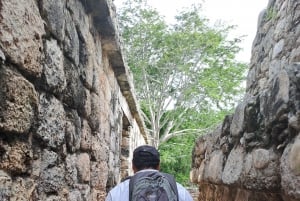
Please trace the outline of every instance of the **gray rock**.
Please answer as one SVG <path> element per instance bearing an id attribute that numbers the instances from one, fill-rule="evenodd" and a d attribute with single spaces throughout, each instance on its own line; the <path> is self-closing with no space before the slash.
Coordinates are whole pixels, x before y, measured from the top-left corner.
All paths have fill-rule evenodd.
<path id="1" fill-rule="evenodd" d="M 59 148 L 62 144 L 64 142 L 65 136 L 65 112 L 62 104 L 54 97 L 49 97 L 48 98 L 46 94 L 41 94 L 40 96 L 39 121 L 38 125 L 37 134 L 36 132 L 37 137 L 41 138 L 46 145 L 54 149 L 59 149 Z"/>
<path id="2" fill-rule="evenodd" d="M 91 150 L 92 140 L 92 132 L 90 127 L 89 126 L 87 121 L 85 120 L 83 120 L 82 124 L 81 137 L 80 148 L 84 151 L 89 151 Z"/>
<path id="3" fill-rule="evenodd" d="M 36 184 L 34 180 L 29 178 L 25 178 L 17 177 L 19 178 L 15 178 L 15 181 L 12 186 L 12 195 L 10 198 L 10 200 L 29 200 L 33 197 L 36 186 Z"/>
<path id="4" fill-rule="evenodd" d="M 277 58 L 275 57 L 279 57 L 277 56 L 283 51 L 284 45 L 284 41 L 285 43 L 284 39 L 282 39 L 277 43 L 275 44 L 272 55 L 272 59 Z"/>
<path id="5" fill-rule="evenodd" d="M 76 166 L 78 171 L 78 175 L 80 180 L 82 183 L 89 182 L 90 180 L 90 156 L 86 153 L 81 153 L 77 158 Z"/>
<path id="6" fill-rule="evenodd" d="M 211 154 L 211 158 L 208 164 L 205 169 L 205 173 L 204 177 L 209 181 L 216 184 L 220 184 L 222 180 L 223 163 L 224 157 L 223 153 L 220 151 L 216 151 Z"/>
<path id="7" fill-rule="evenodd" d="M 80 75 L 78 71 L 78 67 L 77 69 L 74 64 L 67 59 L 65 59 L 64 62 L 66 81 L 67 85 L 65 89 L 62 94 L 63 102 L 69 106 L 69 107 L 78 109 L 79 115 L 83 114 L 85 117 L 88 112 L 87 110 L 86 112 L 86 106 L 90 103 L 87 103 L 91 100 L 89 98 L 89 94 L 82 83 L 80 79 Z"/>
<path id="8" fill-rule="evenodd" d="M 232 150 L 229 155 L 224 168 L 222 175 L 222 179 L 223 183 L 229 185 L 238 184 L 240 181 L 242 173 L 243 167 L 243 163 L 245 155 L 244 150 L 240 147 L 237 148 Z"/>
<path id="9" fill-rule="evenodd" d="M 52 39 L 53 40 L 48 40 L 46 41 L 45 50 L 45 62 L 43 74 L 44 75 L 46 84 L 50 89 L 52 91 L 56 94 L 59 95 L 62 93 L 66 86 L 66 80 L 64 70 L 63 53 L 57 43 L 57 41 Z"/>
<path id="10" fill-rule="evenodd" d="M 52 34 L 60 41 L 64 41 L 63 40 L 65 36 L 65 20 L 61 20 L 65 18 L 66 6 L 65 8 L 66 1 L 64 0 L 57 1 L 53 0 L 42 0 L 41 6 L 42 4 L 42 10 L 45 17 L 46 18 L 44 18 L 48 26 L 47 26 Z"/>
<path id="11" fill-rule="evenodd" d="M 87 201 L 91 200 L 91 189 L 89 185 L 85 184 L 78 184 L 74 185 L 74 188 L 79 191 L 80 191 L 82 198 L 83 201 Z"/>
<path id="12" fill-rule="evenodd" d="M 64 46 L 64 50 L 66 53 L 69 59 L 74 63 L 77 68 L 79 64 L 79 40 L 76 27 L 69 12 L 66 12 L 65 14 L 65 18 L 66 22 L 65 25 L 65 29 L 66 35 L 63 42 Z"/>
<path id="13" fill-rule="evenodd" d="M 1 3 L 1 9 L 0 13 L 1 17 L 0 32 L 0 44 L 1 48 L 5 55 L 9 55 L 10 60 L 14 63 L 17 64 L 20 69 L 31 75 L 35 77 L 39 77 L 41 75 L 42 69 L 41 61 L 43 56 L 42 53 L 43 48 L 42 37 L 45 33 L 43 21 L 40 15 L 37 5 L 34 1 L 20 0 L 3 0 Z"/>
<path id="14" fill-rule="evenodd" d="M 66 181 L 69 186 L 73 186 L 74 184 L 78 183 L 78 172 L 76 166 L 76 161 L 77 159 L 75 154 L 71 155 L 67 155 L 66 160 L 66 166 L 65 164 L 66 170 L 65 177 Z"/>
<path id="15" fill-rule="evenodd" d="M 1 185 L 0 192 L 0 200 L 5 201 L 9 201 L 9 199 L 12 194 L 12 178 L 5 172 L 1 170 L 0 171 L 0 187 Z"/>
<path id="16" fill-rule="evenodd" d="M 73 111 L 68 112 L 66 116 L 67 116 L 66 125 L 66 130 L 65 128 L 66 134 L 66 144 L 69 152 L 73 153 L 74 152 L 80 149 L 81 135 L 81 120 L 79 116 L 76 111 L 72 110 Z"/>
<path id="17" fill-rule="evenodd" d="M 2 64 L 6 59 L 6 58 L 2 50 L 0 48 L 0 60 Z"/>
<path id="18" fill-rule="evenodd" d="M 56 152 L 50 151 L 46 149 L 44 149 L 42 155 L 42 163 L 39 165 L 41 165 L 41 169 L 43 170 L 53 167 L 57 164 L 58 160 L 58 154 Z"/>
<path id="19" fill-rule="evenodd" d="M 253 157 L 253 163 L 255 168 L 259 169 L 263 169 L 267 167 L 270 161 L 269 151 L 264 149 L 257 149 L 252 153 Z"/>
<path id="20" fill-rule="evenodd" d="M 245 128 L 244 127 L 244 122 L 245 114 L 244 116 L 245 108 L 245 102 L 241 102 L 236 108 L 235 112 L 233 116 L 232 123 L 230 127 L 230 132 L 232 136 L 237 137 L 241 135 Z"/>
<path id="21" fill-rule="evenodd" d="M 299 155 L 300 139 L 298 135 L 298 137 L 294 143 L 290 143 L 285 149 L 281 158 L 280 168 L 281 170 L 281 185 L 284 192 L 286 194 L 289 196 L 294 197 L 297 199 L 300 199 L 300 190 L 299 192 L 300 187 L 300 183 L 299 164 L 300 164 Z"/>
<path id="22" fill-rule="evenodd" d="M 83 201 L 83 199 L 82 199 L 80 191 L 76 190 L 71 191 L 68 195 L 68 199 L 66 200 L 71 201 Z"/>
<path id="23" fill-rule="evenodd" d="M 52 167 L 41 172 L 40 179 L 38 187 L 39 192 L 51 193 L 57 193 L 61 191 L 65 184 L 65 180 L 64 178 L 65 172 L 63 168 L 64 167 Z"/>

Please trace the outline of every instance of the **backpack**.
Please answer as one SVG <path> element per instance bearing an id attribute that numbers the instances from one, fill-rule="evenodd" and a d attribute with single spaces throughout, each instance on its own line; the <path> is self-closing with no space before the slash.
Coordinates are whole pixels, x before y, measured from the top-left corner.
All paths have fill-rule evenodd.
<path id="1" fill-rule="evenodd" d="M 147 171 L 143 172 L 136 173 L 136 174 L 130 178 L 129 187 L 129 201 L 178 201 L 178 192 L 176 182 L 173 176 L 169 174 L 156 171 Z"/>

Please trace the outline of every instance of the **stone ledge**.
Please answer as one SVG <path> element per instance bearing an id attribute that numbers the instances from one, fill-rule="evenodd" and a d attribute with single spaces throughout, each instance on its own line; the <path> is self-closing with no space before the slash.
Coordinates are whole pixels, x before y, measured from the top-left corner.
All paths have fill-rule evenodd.
<path id="1" fill-rule="evenodd" d="M 110 64 L 113 69 L 123 95 L 127 101 L 131 111 L 132 115 L 136 120 L 139 126 L 141 133 L 144 137 L 146 142 L 149 143 L 148 135 L 146 131 L 143 119 L 140 112 L 135 95 L 132 76 L 126 63 L 124 57 L 124 53 L 122 50 L 122 42 L 118 30 L 118 24 L 116 20 L 116 14 L 115 7 L 111 0 L 90 0 L 88 1 L 82 1 L 88 13 L 93 17 L 94 25 L 99 32 L 102 38 L 102 47 L 104 51 L 108 56 Z"/>

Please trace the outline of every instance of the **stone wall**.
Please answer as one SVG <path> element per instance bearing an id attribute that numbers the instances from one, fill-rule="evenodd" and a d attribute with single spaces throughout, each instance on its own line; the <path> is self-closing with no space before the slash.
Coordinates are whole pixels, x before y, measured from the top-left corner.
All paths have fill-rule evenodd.
<path id="1" fill-rule="evenodd" d="M 124 62 L 115 22 L 114 9 L 110 0 L 58 0 L 1 0 L 0 5 L 0 201 L 29 200 L 53 201 L 62 200 L 103 200 L 107 189 L 119 182 L 120 178 L 130 173 L 129 166 L 132 149 L 137 145 L 147 143 L 147 137 L 135 97 L 130 73 Z"/>
<path id="2" fill-rule="evenodd" d="M 262 11 L 259 17 L 257 34 L 253 43 L 252 56 L 247 81 L 247 88 L 243 101 L 237 106 L 234 114 L 226 117 L 221 125 L 213 132 L 199 138 L 195 145 L 191 175 L 191 180 L 199 185 L 199 201 L 215 201 L 219 200 L 226 201 L 293 201 L 300 200 L 300 80 L 300 0 L 269 0 L 267 8 Z"/>

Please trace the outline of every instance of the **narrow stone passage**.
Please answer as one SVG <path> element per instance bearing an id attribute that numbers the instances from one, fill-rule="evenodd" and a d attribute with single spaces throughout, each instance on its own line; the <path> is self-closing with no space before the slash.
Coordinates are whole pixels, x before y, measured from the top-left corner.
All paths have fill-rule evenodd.
<path id="1" fill-rule="evenodd" d="M 0 5 L 0 201 L 22 200 L 103 201 L 108 190 L 120 182 L 120 179 L 132 174 L 131 168 L 132 150 L 140 144 L 151 144 L 151 140 L 147 134 L 135 95 L 132 79 L 122 51 L 115 15 L 115 9 L 111 0 L 1 0 Z M 198 139 L 195 144 L 191 174 L 191 180 L 198 187 L 194 189 L 189 189 L 195 201 L 300 201 L 300 63 L 300 0 L 269 0 L 269 4 L 258 18 L 258 28 L 256 37 L 253 42 L 252 57 L 248 74 L 246 91 L 243 101 L 239 103 L 232 115 L 228 115 L 218 129 Z"/>

